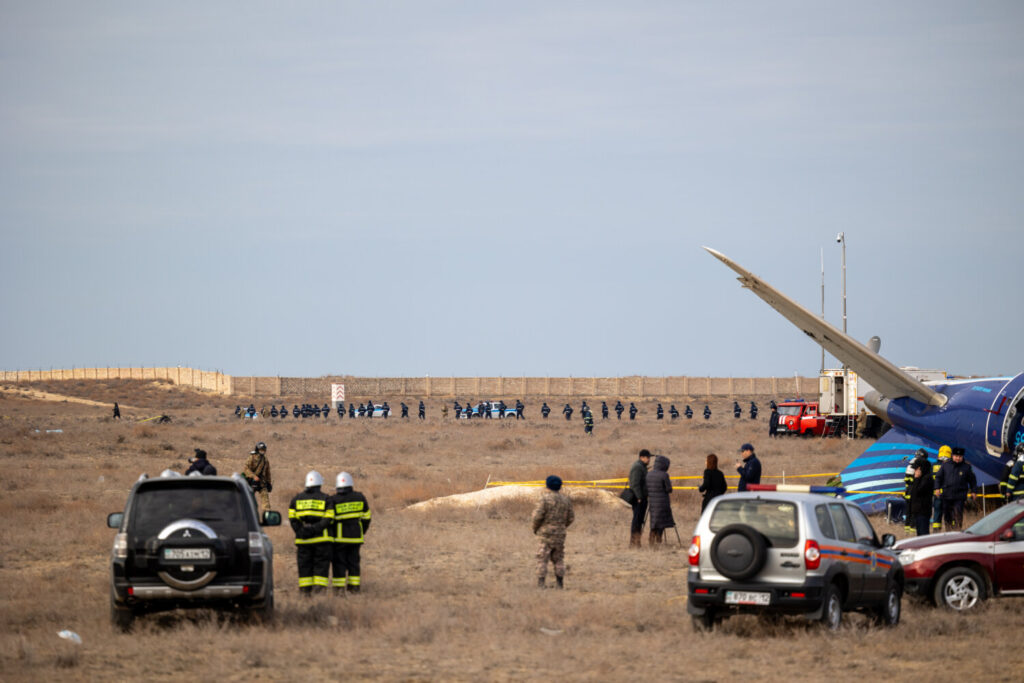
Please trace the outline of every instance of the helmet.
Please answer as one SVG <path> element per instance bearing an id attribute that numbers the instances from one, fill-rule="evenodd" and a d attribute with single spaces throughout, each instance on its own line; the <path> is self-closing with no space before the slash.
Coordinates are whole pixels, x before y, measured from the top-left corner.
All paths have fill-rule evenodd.
<path id="1" fill-rule="evenodd" d="M 337 475 L 336 482 L 336 488 L 351 487 L 353 486 L 353 478 L 348 472 L 342 472 Z"/>
<path id="2" fill-rule="evenodd" d="M 320 473 L 314 470 L 310 470 L 306 475 L 305 480 L 305 487 L 320 487 L 323 483 L 323 478 Z"/>
<path id="3" fill-rule="evenodd" d="M 250 452 L 253 454 L 258 453 L 265 454 L 267 449 L 267 445 L 262 441 L 257 443 L 254 447 L 253 451 Z"/>
<path id="4" fill-rule="evenodd" d="M 947 445 L 944 445 L 940 447 L 938 454 L 939 459 L 947 459 L 951 457 L 952 453 L 952 449 Z"/>
<path id="5" fill-rule="evenodd" d="M 928 453 L 925 448 L 919 448 L 915 453 L 915 458 L 928 458 Z"/>

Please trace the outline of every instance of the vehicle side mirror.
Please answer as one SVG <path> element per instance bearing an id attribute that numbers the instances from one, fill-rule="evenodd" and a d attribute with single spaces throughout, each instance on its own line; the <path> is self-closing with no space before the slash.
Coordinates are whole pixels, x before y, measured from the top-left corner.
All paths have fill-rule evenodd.
<path id="1" fill-rule="evenodd" d="M 280 526 L 282 521 L 281 513 L 277 511 L 267 510 L 262 513 L 261 526 Z"/>
<path id="2" fill-rule="evenodd" d="M 116 512 L 114 513 L 110 513 L 107 518 L 107 526 L 111 528 L 119 529 L 123 521 L 124 516 L 124 512 Z"/>
<path id="3" fill-rule="evenodd" d="M 896 537 L 892 534 L 888 533 L 883 535 L 882 540 L 882 547 L 887 548 L 893 547 L 896 541 Z"/>
<path id="4" fill-rule="evenodd" d="M 1000 536 L 1001 540 L 1007 541 L 1011 541 L 1015 540 L 1016 536 L 1014 532 L 1013 528 L 1009 528 Z"/>

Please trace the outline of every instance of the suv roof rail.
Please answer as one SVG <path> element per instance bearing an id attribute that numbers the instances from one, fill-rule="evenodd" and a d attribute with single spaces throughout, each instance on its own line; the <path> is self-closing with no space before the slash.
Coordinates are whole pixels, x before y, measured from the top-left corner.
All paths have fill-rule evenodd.
<path id="1" fill-rule="evenodd" d="M 160 477 L 182 477 L 182 474 L 174 470 L 169 469 L 165 469 L 165 470 L 161 472 Z"/>

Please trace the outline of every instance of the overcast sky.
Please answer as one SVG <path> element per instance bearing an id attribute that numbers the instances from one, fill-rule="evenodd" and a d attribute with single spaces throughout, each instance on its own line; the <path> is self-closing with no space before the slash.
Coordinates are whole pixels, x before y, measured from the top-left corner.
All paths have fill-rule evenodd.
<path id="1" fill-rule="evenodd" d="M 178 364 L 239 375 L 491 376 L 816 375 L 820 349 L 736 281 L 733 273 L 699 247 L 713 246 L 816 312 L 820 309 L 821 255 L 824 250 L 828 320 L 842 327 L 840 230 L 847 234 L 848 330 L 859 339 L 882 336 L 882 353 L 895 363 L 966 373 L 1016 373 L 1024 369 L 1020 304 L 1024 245 L 1024 4 L 1017 2 L 412 2 L 0 2 L 0 368 L 9 369 Z"/>

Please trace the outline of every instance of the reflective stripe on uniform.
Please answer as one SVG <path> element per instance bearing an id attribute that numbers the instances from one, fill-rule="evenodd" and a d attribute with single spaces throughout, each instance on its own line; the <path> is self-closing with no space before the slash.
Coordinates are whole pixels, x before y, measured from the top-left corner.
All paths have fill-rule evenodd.
<path id="1" fill-rule="evenodd" d="M 321 576 L 314 576 L 312 579 L 312 585 L 317 586 L 327 587 L 329 585 L 329 581 L 327 577 Z"/>
<path id="2" fill-rule="evenodd" d="M 355 586 L 360 586 L 360 576 L 348 576 L 348 585 Z"/>
<path id="3" fill-rule="evenodd" d="M 312 587 L 314 581 L 313 577 L 300 577 L 298 584 L 300 588 L 307 587 Z"/>
<path id="4" fill-rule="evenodd" d="M 331 542 L 332 538 L 328 534 L 327 530 L 323 531 L 323 535 L 307 539 L 296 538 L 295 543 L 300 545 L 322 543 L 327 542 Z"/>
<path id="5" fill-rule="evenodd" d="M 346 578 L 342 577 L 340 578 L 334 577 L 331 582 L 331 585 L 336 588 L 345 587 L 346 585 Z"/>

